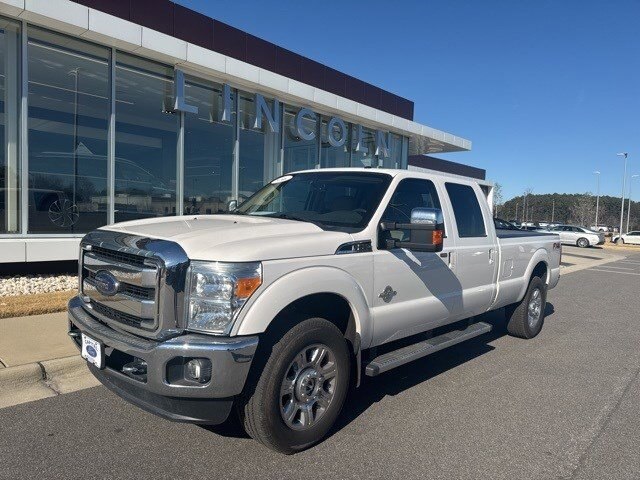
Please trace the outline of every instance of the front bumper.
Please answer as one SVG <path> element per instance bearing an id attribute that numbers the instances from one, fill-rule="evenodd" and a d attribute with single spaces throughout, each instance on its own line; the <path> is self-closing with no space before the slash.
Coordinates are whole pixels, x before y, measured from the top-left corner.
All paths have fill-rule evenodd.
<path id="1" fill-rule="evenodd" d="M 105 358 L 105 368 L 100 370 L 90 365 L 90 370 L 99 381 L 126 400 L 146 410 L 174 421 L 209 424 L 218 424 L 226 420 L 233 404 L 233 397 L 242 393 L 258 343 L 258 336 L 226 338 L 195 334 L 182 335 L 160 342 L 142 338 L 113 329 L 100 322 L 85 311 L 82 300 L 75 296 L 69 303 L 70 332 L 76 333 L 75 344 L 80 347 L 79 331 L 104 344 Z M 203 385 L 190 383 L 175 375 L 175 366 L 190 358 L 207 358 L 212 364 L 211 380 Z M 145 361 L 147 368 L 145 377 L 125 374 L 121 368 L 132 361 Z"/>

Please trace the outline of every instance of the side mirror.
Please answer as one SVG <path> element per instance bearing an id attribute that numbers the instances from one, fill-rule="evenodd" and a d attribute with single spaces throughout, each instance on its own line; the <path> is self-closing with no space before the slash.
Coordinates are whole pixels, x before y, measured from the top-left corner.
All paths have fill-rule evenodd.
<path id="1" fill-rule="evenodd" d="M 228 202 L 227 209 L 228 212 L 232 212 L 236 210 L 238 206 L 238 201 L 236 200 L 232 200 Z"/>
<path id="2" fill-rule="evenodd" d="M 409 242 L 392 239 L 387 239 L 387 248 L 406 248 L 410 250 L 426 252 L 439 252 L 443 249 L 444 229 L 444 222 L 441 209 L 433 208 L 414 208 L 411 213 L 411 219 L 409 224 L 390 222 L 383 222 L 381 225 L 382 230 L 410 230 L 410 238 Z"/>

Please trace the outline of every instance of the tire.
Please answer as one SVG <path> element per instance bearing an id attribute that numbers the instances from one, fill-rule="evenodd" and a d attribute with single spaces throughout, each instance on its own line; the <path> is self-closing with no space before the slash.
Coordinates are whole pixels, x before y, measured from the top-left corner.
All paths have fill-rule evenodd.
<path id="1" fill-rule="evenodd" d="M 590 246 L 588 239 L 582 237 L 577 240 L 577 246 L 581 248 L 586 248 Z"/>
<path id="2" fill-rule="evenodd" d="M 539 277 L 533 277 L 530 282 L 526 293 L 522 301 L 518 303 L 506 307 L 505 311 L 507 319 L 507 329 L 510 335 L 521 338 L 530 339 L 538 335 L 542 328 L 544 323 L 545 312 L 547 291 L 547 287 L 543 280 Z M 530 320 L 529 315 L 530 306 L 535 298 L 540 298 L 536 311 L 538 316 Z M 536 297 L 536 290 L 538 293 Z"/>
<path id="3" fill-rule="evenodd" d="M 343 406 L 349 386 L 351 367 L 351 358 L 346 341 L 342 333 L 333 323 L 321 318 L 310 318 L 299 323 L 292 328 L 275 344 L 254 388 L 240 399 L 239 412 L 245 430 L 254 439 L 271 449 L 286 454 L 292 454 L 308 448 L 323 439 L 335 422 Z M 323 347 L 328 351 L 323 356 L 315 354 Z M 316 355 L 319 360 L 315 365 L 312 361 Z M 335 375 L 329 379 L 330 369 Z M 319 399 L 314 403 L 316 392 Z M 286 389 L 285 384 L 292 387 Z M 286 421 L 285 416 L 291 420 Z"/>
<path id="4" fill-rule="evenodd" d="M 620 238 L 619 241 L 620 244 L 623 245 L 625 244 L 625 242 L 623 238 Z"/>

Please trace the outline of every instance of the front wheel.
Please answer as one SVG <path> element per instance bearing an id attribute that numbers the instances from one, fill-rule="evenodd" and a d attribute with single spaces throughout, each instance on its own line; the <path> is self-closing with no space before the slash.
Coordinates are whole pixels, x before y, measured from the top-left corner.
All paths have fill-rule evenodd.
<path id="1" fill-rule="evenodd" d="M 584 238 L 580 238 L 577 242 L 577 246 L 581 248 L 585 248 L 589 246 L 589 243 L 588 239 Z"/>
<path id="2" fill-rule="evenodd" d="M 533 277 L 530 282 L 526 293 L 522 301 L 516 304 L 506 307 L 507 329 L 510 335 L 526 339 L 530 339 L 536 336 L 541 330 L 544 322 L 546 303 L 547 287 L 543 280 L 539 277 Z"/>
<path id="3" fill-rule="evenodd" d="M 619 241 L 620 244 L 623 245 L 625 244 L 625 242 L 623 238 L 620 238 Z"/>
<path id="4" fill-rule="evenodd" d="M 320 441 L 328 432 L 335 422 L 342 408 L 348 390 L 351 367 L 349 351 L 343 333 L 332 323 L 322 318 L 312 318 L 303 321 L 287 332 L 275 345 L 254 389 L 243 398 L 240 407 L 240 413 L 245 429 L 250 436 L 272 449 L 285 454 L 291 454 L 305 449 Z"/>

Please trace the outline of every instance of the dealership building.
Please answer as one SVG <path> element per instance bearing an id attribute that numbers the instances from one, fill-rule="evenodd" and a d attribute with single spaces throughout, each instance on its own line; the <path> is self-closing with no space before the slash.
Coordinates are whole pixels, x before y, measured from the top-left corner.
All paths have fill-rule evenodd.
<path id="1" fill-rule="evenodd" d="M 417 155 L 470 150 L 471 142 L 413 121 L 414 102 L 167 0 L 0 0 L 0 133 L 3 147 L 0 154 L 0 263 L 52 261 L 76 259 L 79 240 L 88 231 L 114 222 L 168 215 L 207 214 L 225 211 L 230 200 L 242 201 L 268 181 L 287 172 L 303 169 L 337 167 L 408 168 L 409 159 Z"/>

